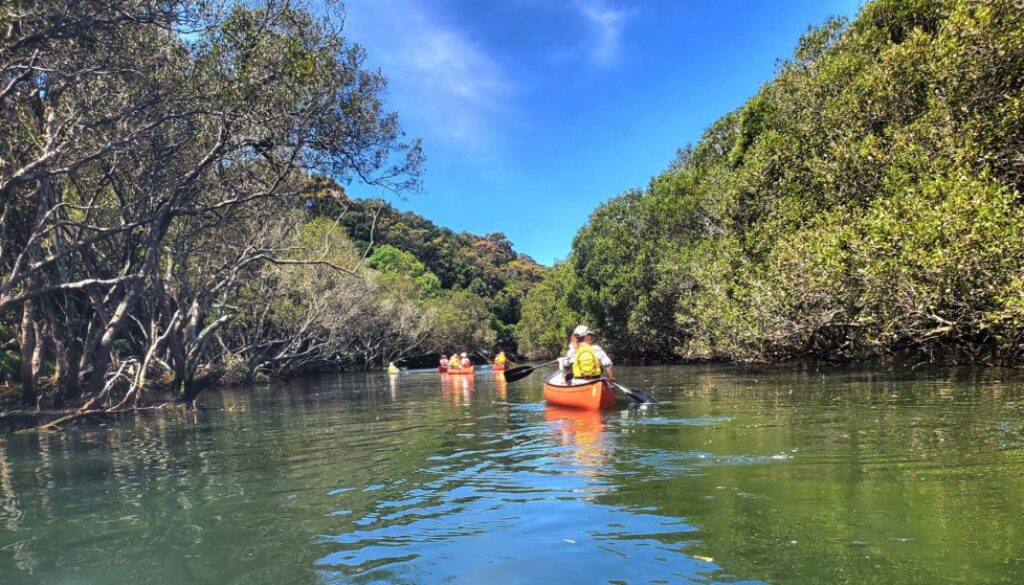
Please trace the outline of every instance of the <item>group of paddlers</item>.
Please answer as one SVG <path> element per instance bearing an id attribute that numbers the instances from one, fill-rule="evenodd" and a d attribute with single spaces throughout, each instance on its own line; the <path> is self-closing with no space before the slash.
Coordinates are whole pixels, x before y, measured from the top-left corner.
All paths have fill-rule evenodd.
<path id="1" fill-rule="evenodd" d="M 460 354 L 457 352 L 452 354 L 451 359 L 446 354 L 442 354 L 440 359 L 439 366 L 441 369 L 454 368 L 469 368 L 472 364 L 465 351 Z"/>
<path id="2" fill-rule="evenodd" d="M 439 369 L 444 370 L 450 368 L 468 368 L 473 364 L 469 359 L 466 352 L 459 353 L 455 352 L 450 359 L 447 354 L 442 354 L 439 363 Z M 493 361 L 494 365 L 500 368 L 504 368 L 509 362 L 509 360 L 503 351 L 499 351 Z"/>
<path id="3" fill-rule="evenodd" d="M 580 382 L 603 378 L 614 381 L 613 363 L 604 350 L 593 342 L 593 332 L 585 325 L 578 325 L 569 337 L 569 345 L 565 356 L 559 358 L 559 372 L 565 383 Z M 450 359 L 447 354 L 442 354 L 439 363 L 439 370 L 467 368 L 473 365 L 464 351 L 463 353 L 453 353 Z M 496 369 L 503 370 L 510 361 L 502 350 L 492 360 Z"/>

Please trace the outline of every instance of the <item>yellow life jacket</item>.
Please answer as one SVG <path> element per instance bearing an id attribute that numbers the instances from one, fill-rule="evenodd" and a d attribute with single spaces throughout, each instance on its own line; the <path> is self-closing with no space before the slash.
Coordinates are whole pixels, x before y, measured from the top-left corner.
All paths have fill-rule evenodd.
<path id="1" fill-rule="evenodd" d="M 502 364 L 506 363 L 507 359 L 504 353 L 502 352 L 496 356 L 494 360 L 496 364 Z"/>
<path id="2" fill-rule="evenodd" d="M 575 358 L 573 362 L 573 376 L 577 378 L 589 378 L 600 377 L 602 374 L 602 369 L 600 361 L 589 343 L 580 343 L 576 350 Z"/>

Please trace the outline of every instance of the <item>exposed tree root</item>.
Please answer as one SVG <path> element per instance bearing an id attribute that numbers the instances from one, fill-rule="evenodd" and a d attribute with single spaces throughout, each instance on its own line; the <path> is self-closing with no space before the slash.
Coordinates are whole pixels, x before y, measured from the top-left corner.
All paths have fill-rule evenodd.
<path id="1" fill-rule="evenodd" d="M 160 410 L 171 404 L 169 403 L 163 403 L 155 406 L 140 406 L 90 409 L 88 410 L 77 410 L 71 413 L 41 425 L 16 431 L 20 434 L 34 432 L 46 432 L 60 430 L 60 425 L 74 421 L 82 418 L 98 416 L 114 416 L 136 412 Z"/>

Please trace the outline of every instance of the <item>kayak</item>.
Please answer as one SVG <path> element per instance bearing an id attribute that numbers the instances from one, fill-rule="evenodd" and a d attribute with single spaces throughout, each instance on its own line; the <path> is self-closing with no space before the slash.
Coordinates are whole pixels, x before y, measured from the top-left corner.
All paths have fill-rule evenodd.
<path id="1" fill-rule="evenodd" d="M 446 366 L 439 366 L 438 368 L 438 372 L 443 374 L 447 372 L 448 371 L 448 367 Z"/>
<path id="2" fill-rule="evenodd" d="M 472 375 L 474 370 L 473 366 L 462 368 L 463 367 L 458 368 L 453 368 L 449 367 L 447 373 L 455 375 Z"/>
<path id="3" fill-rule="evenodd" d="M 507 366 L 504 363 L 500 364 L 496 363 L 491 368 L 495 371 L 505 371 Z"/>
<path id="4" fill-rule="evenodd" d="M 590 410 L 600 410 L 614 408 L 616 396 L 610 385 L 604 379 L 600 379 L 578 384 L 566 385 L 560 373 L 556 373 L 544 381 L 543 394 L 546 401 L 550 404 L 566 407 Z"/>

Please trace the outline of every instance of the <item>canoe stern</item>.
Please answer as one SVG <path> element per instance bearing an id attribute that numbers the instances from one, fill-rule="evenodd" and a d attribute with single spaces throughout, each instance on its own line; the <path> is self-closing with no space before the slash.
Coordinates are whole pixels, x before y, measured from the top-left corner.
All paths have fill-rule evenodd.
<path id="1" fill-rule="evenodd" d="M 560 406 L 589 410 L 602 410 L 614 408 L 616 400 L 616 395 L 610 386 L 603 380 L 596 380 L 591 383 L 567 386 L 545 381 L 543 389 L 544 398 L 548 403 Z"/>

